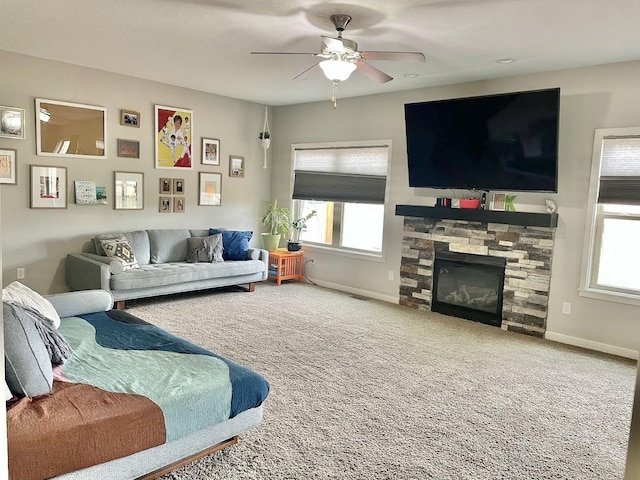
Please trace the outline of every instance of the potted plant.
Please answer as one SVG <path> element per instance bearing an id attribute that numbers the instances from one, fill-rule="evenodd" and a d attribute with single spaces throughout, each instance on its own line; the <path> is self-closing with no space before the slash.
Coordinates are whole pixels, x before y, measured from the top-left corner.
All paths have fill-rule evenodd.
<path id="1" fill-rule="evenodd" d="M 313 210 L 305 216 L 301 217 L 291 223 L 291 235 L 288 241 L 287 246 L 288 251 L 299 251 L 303 245 L 300 241 L 300 235 L 302 231 L 306 230 L 306 222 L 310 219 L 317 214 L 316 210 Z"/>
<path id="2" fill-rule="evenodd" d="M 265 213 L 261 216 L 260 220 L 263 225 L 269 229 L 269 233 L 261 233 L 264 248 L 271 252 L 275 251 L 278 247 L 280 241 L 281 235 L 286 235 L 289 231 L 291 223 L 291 215 L 289 209 L 285 207 L 278 207 L 278 202 L 275 198 L 272 203 L 266 201 L 264 202 L 268 207 Z"/>

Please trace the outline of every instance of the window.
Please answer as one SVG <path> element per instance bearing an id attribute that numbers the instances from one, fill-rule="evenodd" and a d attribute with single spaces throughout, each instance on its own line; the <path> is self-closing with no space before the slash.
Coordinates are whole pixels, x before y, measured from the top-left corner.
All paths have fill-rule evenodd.
<path id="1" fill-rule="evenodd" d="M 306 223 L 306 230 L 301 233 L 301 241 L 336 249 L 381 256 L 383 245 L 384 209 L 386 190 L 386 182 L 390 142 L 386 141 L 374 144 L 357 142 L 345 144 L 293 145 L 294 178 L 293 185 L 293 210 L 294 218 L 304 217 L 314 209 L 317 213 Z"/>
<path id="2" fill-rule="evenodd" d="M 637 245 L 640 234 L 640 128 L 638 129 L 606 129 L 596 130 L 590 196 L 590 218 L 588 218 L 588 236 L 589 246 L 585 248 L 586 256 L 583 262 L 582 292 L 606 294 L 640 300 L 640 250 Z"/>

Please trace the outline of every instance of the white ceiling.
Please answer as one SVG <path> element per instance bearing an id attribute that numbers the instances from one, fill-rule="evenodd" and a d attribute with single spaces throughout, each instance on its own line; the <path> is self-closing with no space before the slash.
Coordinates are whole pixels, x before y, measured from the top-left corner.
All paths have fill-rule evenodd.
<path id="1" fill-rule="evenodd" d="M 331 84 L 317 67 L 296 81 L 291 79 L 320 60 L 312 55 L 250 55 L 251 51 L 320 52 L 320 35 L 336 36 L 328 16 L 339 12 L 354 17 L 343 36 L 358 42 L 360 50 L 420 51 L 428 57 L 426 63 L 376 61 L 369 62 L 395 78 L 382 85 L 357 72 L 339 86 L 338 96 L 342 98 L 552 70 L 640 59 L 640 0 L 353 0 L 349 3 L 303 0 L 0 0 L 0 49 L 90 67 L 270 105 L 285 105 L 330 99 Z M 518 59 L 512 64 L 498 64 L 495 60 L 508 57 Z M 418 74 L 417 78 L 406 78 L 404 74 Z"/>

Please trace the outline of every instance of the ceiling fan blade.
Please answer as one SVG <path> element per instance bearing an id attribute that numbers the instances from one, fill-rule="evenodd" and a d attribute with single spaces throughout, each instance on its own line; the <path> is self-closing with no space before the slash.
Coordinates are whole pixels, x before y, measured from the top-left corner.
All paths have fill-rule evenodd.
<path id="1" fill-rule="evenodd" d="M 402 61 L 410 61 L 425 62 L 426 60 L 424 54 L 417 52 L 402 52 L 380 51 L 363 51 L 359 53 L 363 59 L 368 60 L 379 60 Z"/>
<path id="2" fill-rule="evenodd" d="M 380 83 L 385 83 L 392 80 L 394 78 L 361 60 L 356 62 L 357 70 L 374 80 Z"/>
<path id="3" fill-rule="evenodd" d="M 292 80 L 296 80 L 303 76 L 304 74 L 308 72 L 314 68 L 319 65 L 319 62 L 306 69 L 297 75 L 292 78 Z"/>
<path id="4" fill-rule="evenodd" d="M 342 54 L 346 53 L 346 50 L 344 44 L 341 39 L 326 36 L 322 36 L 322 43 L 326 46 L 328 50 L 334 53 Z M 324 47 L 323 50 L 324 52 Z"/>
<path id="5" fill-rule="evenodd" d="M 317 56 L 320 55 L 316 53 L 302 52 L 250 52 L 250 54 L 263 55 L 306 55 Z"/>

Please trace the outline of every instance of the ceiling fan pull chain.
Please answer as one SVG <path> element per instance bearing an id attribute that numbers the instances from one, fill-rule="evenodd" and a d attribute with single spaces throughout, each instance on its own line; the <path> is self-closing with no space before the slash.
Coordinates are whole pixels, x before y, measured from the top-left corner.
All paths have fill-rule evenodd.
<path id="1" fill-rule="evenodd" d="M 333 89 L 331 101 L 334 109 L 337 109 L 337 89 L 338 83 L 337 81 L 333 81 Z"/>

